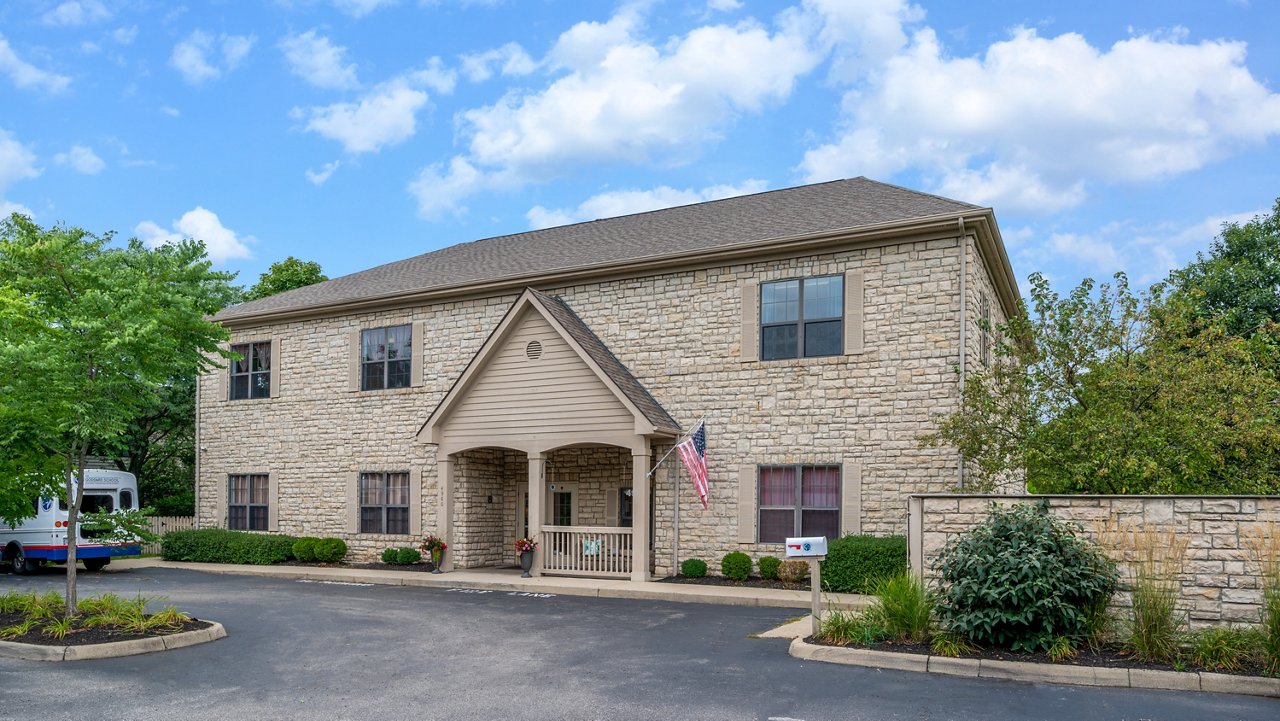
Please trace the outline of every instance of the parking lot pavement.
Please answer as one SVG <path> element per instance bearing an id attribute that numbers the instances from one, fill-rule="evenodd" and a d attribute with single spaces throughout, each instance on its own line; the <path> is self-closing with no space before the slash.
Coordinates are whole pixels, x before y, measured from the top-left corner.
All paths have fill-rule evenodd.
<path id="1" fill-rule="evenodd" d="M 968 679 L 802 662 L 788 657 L 786 641 L 751 638 L 796 613 L 788 610 L 569 597 L 537 593 L 352 585 L 214 575 L 169 569 L 136 569 L 80 576 L 81 595 L 110 591 L 124 595 L 140 594 L 226 625 L 228 639 L 160 654 L 97 661 L 54 664 L 0 659 L 0 718 L 32 720 L 269 719 L 885 719 L 1232 719 L 1276 721 L 1280 706 L 1273 700 L 1206 694 L 1086 688 Z M 63 574 L 51 571 L 32 577 L 0 576 L 0 589 L 60 589 Z"/>

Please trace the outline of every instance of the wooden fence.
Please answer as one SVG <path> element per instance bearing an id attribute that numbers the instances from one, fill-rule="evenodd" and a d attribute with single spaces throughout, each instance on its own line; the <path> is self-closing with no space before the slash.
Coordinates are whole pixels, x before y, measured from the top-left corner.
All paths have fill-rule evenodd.
<path id="1" fill-rule="evenodd" d="M 194 516 L 153 516 L 149 518 L 151 532 L 158 536 L 162 536 L 169 531 L 190 530 L 194 528 Z M 161 543 L 158 539 L 155 543 L 142 544 L 142 554 L 161 554 Z"/>

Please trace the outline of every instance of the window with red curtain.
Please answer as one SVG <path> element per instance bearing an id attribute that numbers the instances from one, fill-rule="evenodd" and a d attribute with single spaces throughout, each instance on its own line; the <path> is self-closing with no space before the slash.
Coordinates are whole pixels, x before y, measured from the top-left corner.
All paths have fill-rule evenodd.
<path id="1" fill-rule="evenodd" d="M 825 536 L 829 538 L 839 537 L 840 495 L 840 466 L 796 466 L 760 466 L 758 476 L 758 541 L 764 543 L 783 543 L 787 537 L 804 536 Z"/>

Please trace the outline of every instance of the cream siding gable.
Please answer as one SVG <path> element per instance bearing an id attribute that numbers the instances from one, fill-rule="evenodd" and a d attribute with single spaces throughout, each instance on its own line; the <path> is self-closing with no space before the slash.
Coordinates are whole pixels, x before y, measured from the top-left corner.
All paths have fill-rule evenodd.
<path id="1" fill-rule="evenodd" d="M 635 416 L 587 364 L 579 354 L 539 312 L 527 307 L 520 311 L 505 336 L 470 380 L 465 391 L 439 422 L 440 440 L 446 443 L 475 435 L 493 439 L 527 437 L 531 434 L 598 431 L 606 433 L 629 434 L 634 432 Z M 535 341 L 540 345 L 540 352 L 531 354 L 528 346 Z"/>

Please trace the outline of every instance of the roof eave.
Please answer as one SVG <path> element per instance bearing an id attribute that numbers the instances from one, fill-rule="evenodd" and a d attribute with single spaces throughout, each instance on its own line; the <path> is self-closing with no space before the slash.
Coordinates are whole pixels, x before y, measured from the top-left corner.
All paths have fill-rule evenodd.
<path id="1" fill-rule="evenodd" d="M 949 213 L 905 220 L 781 237 L 730 245 L 712 249 L 667 254 L 504 277 L 488 281 L 462 283 L 310 305 L 213 318 L 229 329 L 234 329 L 355 312 L 410 306 L 443 299 L 516 291 L 529 286 L 545 286 L 568 281 L 579 282 L 586 279 L 614 274 L 624 270 L 630 275 L 701 264 L 731 261 L 760 254 L 765 251 L 800 251 L 837 244 L 873 243 L 895 238 L 954 227 L 961 217 L 966 221 L 989 220 L 987 238 L 999 238 L 990 229 L 995 227 L 993 211 L 989 208 L 972 208 Z M 1008 283 L 1013 277 L 1001 243 L 994 242 L 1004 267 L 999 275 Z M 1002 300 L 1018 297 L 1015 281 L 1010 288 L 1001 289 Z"/>

